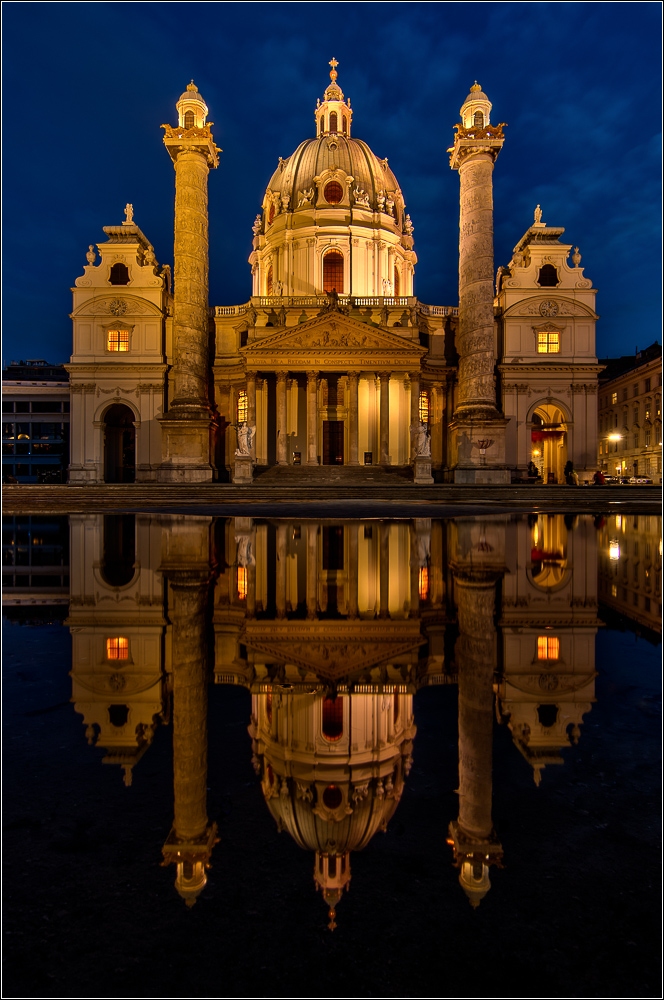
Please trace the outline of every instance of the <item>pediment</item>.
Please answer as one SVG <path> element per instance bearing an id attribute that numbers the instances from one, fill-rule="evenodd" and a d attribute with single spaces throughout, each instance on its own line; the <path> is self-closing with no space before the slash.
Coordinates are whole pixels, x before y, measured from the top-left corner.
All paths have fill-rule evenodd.
<path id="1" fill-rule="evenodd" d="M 374 628 L 366 629 L 366 623 L 358 620 L 354 625 L 348 622 L 330 627 L 321 628 L 320 624 L 287 622 L 283 632 L 276 623 L 270 623 L 270 629 L 248 626 L 243 640 L 248 649 L 266 656 L 269 661 L 302 668 L 322 679 L 335 681 L 390 662 L 407 653 L 416 651 L 423 642 L 418 622 L 397 623 L 397 628 L 379 633 Z"/>
<path id="2" fill-rule="evenodd" d="M 346 362 L 352 367 L 365 367 L 369 361 L 376 365 L 385 365 L 389 368 L 419 366 L 420 359 L 427 352 L 419 344 L 382 328 L 378 328 L 339 313 L 330 313 L 313 319 L 296 327 L 280 330 L 241 349 L 249 367 L 266 366 L 278 366 L 283 363 L 325 367 L 326 362 Z"/>
<path id="3" fill-rule="evenodd" d="M 589 305 L 580 301 L 567 298 L 552 288 L 550 291 L 539 293 L 535 296 L 521 299 L 511 304 L 504 312 L 504 317 L 509 318 L 518 316 L 537 317 L 539 322 L 544 322 L 549 318 L 554 320 L 570 317 L 585 317 L 596 320 L 598 316 Z M 550 302 L 555 302 L 555 311 L 550 310 Z"/>
<path id="4" fill-rule="evenodd" d="M 161 318 L 162 312 L 157 305 L 149 300 L 123 292 L 121 293 L 110 293 L 106 295 L 87 299 L 83 302 L 70 314 L 71 318 L 78 318 L 87 317 L 121 321 L 139 315 L 153 315 Z"/>

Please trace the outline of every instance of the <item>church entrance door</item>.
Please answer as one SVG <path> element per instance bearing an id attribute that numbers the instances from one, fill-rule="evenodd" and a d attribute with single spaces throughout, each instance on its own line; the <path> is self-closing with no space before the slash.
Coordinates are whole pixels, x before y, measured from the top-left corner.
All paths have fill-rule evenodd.
<path id="1" fill-rule="evenodd" d="M 333 421 L 323 421 L 323 465 L 344 465 L 344 421 Z"/>
<path id="2" fill-rule="evenodd" d="M 130 408 L 123 404 L 113 404 L 106 412 L 104 418 L 104 479 L 106 483 L 133 483 L 135 479 L 135 434 L 134 415 Z"/>

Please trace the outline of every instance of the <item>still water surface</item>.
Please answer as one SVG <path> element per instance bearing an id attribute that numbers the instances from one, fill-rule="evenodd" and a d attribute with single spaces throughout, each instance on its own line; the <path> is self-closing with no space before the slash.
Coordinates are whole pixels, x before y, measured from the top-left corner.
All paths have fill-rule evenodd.
<path id="1" fill-rule="evenodd" d="M 661 550 L 659 517 L 536 516 L 397 521 L 325 521 L 89 514 L 61 518 L 8 518 L 4 524 L 5 858 L 5 995 L 89 996 L 484 996 L 540 996 L 656 996 L 659 976 L 659 764 Z"/>

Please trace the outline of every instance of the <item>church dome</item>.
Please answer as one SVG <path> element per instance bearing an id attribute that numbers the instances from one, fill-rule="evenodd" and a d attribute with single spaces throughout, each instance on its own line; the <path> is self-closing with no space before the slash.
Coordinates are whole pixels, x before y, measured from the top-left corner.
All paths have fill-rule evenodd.
<path id="1" fill-rule="evenodd" d="M 281 159 L 268 184 L 262 204 L 262 213 L 254 222 L 254 250 L 251 256 L 254 295 L 318 295 L 335 289 L 339 294 L 397 296 L 412 296 L 414 267 L 417 259 L 413 249 L 413 225 L 407 213 L 401 188 L 386 158 L 380 159 L 365 142 L 351 136 L 353 110 L 337 82 L 336 59 L 331 59 L 331 81 L 315 108 L 316 136 L 303 141 L 289 157 Z M 375 260 L 377 240 L 380 244 L 381 259 Z M 351 228 L 352 242 L 347 239 Z"/>

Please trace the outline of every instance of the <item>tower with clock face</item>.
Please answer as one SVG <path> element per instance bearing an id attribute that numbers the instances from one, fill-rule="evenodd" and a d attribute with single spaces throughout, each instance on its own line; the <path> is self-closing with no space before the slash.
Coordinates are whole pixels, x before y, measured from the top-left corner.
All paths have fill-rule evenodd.
<path id="1" fill-rule="evenodd" d="M 597 377 L 600 370 L 595 351 L 595 290 L 590 279 L 584 277 L 579 249 L 560 241 L 565 229 L 545 225 L 538 205 L 533 223 L 516 246 L 510 264 L 497 270 L 496 301 L 499 390 L 503 413 L 508 420 L 506 447 L 510 465 L 524 478 L 541 477 L 545 483 L 565 483 L 565 467 L 571 462 L 581 481 L 591 479 L 596 464 L 597 416 Z"/>

